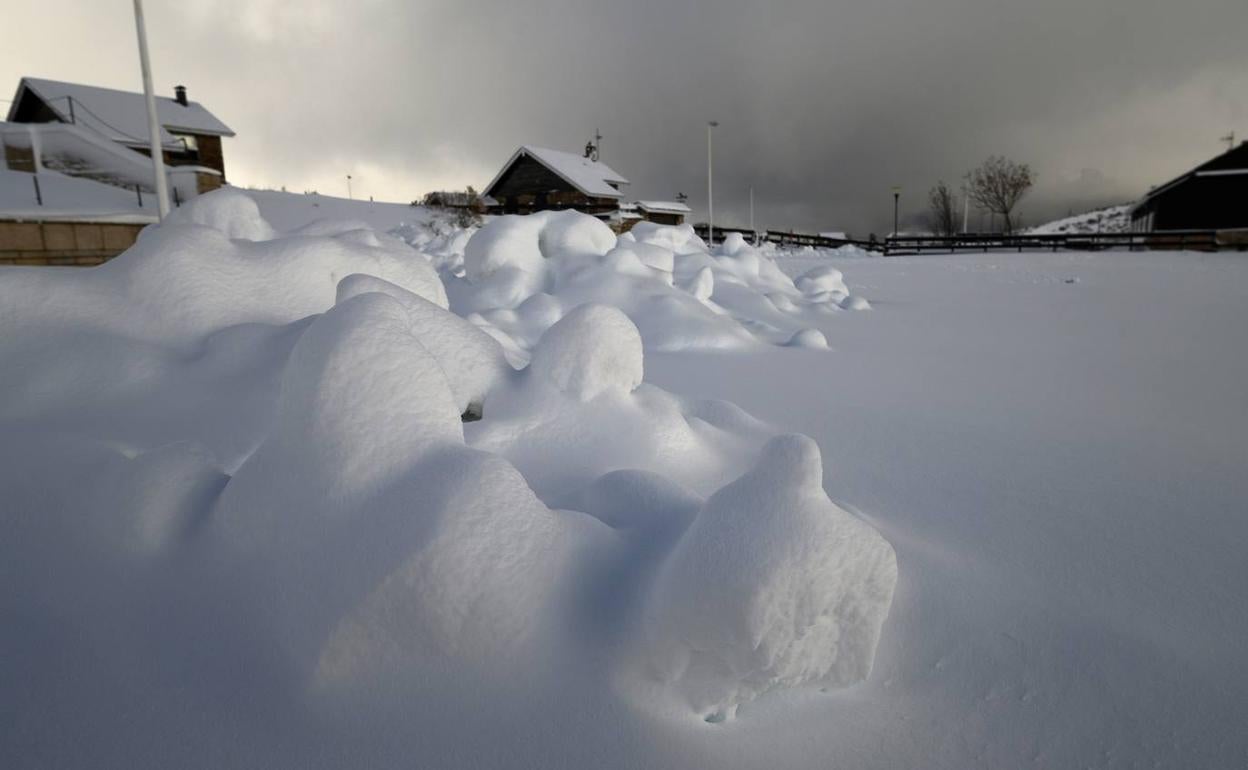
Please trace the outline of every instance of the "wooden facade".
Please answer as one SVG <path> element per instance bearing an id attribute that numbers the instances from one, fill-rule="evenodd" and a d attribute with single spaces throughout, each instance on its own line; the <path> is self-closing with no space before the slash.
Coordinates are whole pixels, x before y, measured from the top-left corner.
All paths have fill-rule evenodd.
<path id="1" fill-rule="evenodd" d="M 586 195 L 530 155 L 522 155 L 513 162 L 487 190 L 486 194 L 495 201 L 491 209 L 497 213 L 512 214 L 525 214 L 537 211 L 572 209 L 591 214 L 601 214 L 613 212 L 618 208 L 618 201 L 613 198 Z"/>

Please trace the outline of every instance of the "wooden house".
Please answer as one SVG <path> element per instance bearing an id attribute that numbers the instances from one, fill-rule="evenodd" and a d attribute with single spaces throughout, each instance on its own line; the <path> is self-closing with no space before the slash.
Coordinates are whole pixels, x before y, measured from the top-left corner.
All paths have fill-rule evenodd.
<path id="1" fill-rule="evenodd" d="M 659 201 L 638 201 L 636 205 L 642 219 L 659 224 L 668 225 L 679 225 L 684 223 L 686 216 L 691 213 L 691 209 L 685 204 L 681 202 Z"/>
<path id="2" fill-rule="evenodd" d="M 1248 228 L 1248 142 L 1244 142 L 1224 153 L 1149 192 L 1131 211 L 1132 230 L 1139 232 L 1157 232 L 1191 230 L 1234 230 Z"/>
<path id="3" fill-rule="evenodd" d="M 483 195 L 488 202 L 491 213 L 508 214 L 553 210 L 573 209 L 608 220 L 619 211 L 623 194 L 620 188 L 628 184 L 627 179 L 600 161 L 570 153 L 524 145 L 516 151 L 484 190 Z"/>
<path id="4" fill-rule="evenodd" d="M 36 78 L 24 77 L 20 81 L 7 116 L 9 123 L 70 123 L 94 136 L 105 138 L 141 154 L 150 155 L 145 97 L 139 93 Z M 156 106 L 165 163 L 171 166 L 192 166 L 205 169 L 206 173 L 198 174 L 200 193 L 220 186 L 226 182 L 222 145 L 222 138 L 234 136 L 234 132 L 199 103 L 188 100 L 186 87 L 176 86 L 174 98 L 157 97 Z M 14 168 L 14 159 L 10 159 L 9 167 Z"/>

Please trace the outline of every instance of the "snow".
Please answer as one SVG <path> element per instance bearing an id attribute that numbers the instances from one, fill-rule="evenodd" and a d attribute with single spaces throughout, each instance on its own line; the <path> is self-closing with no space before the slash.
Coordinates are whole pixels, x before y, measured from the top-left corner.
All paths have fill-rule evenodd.
<path id="1" fill-rule="evenodd" d="M 802 289 L 779 269 L 773 259 L 750 245 L 738 234 L 731 234 L 716 249 L 710 251 L 689 225 L 665 226 L 642 222 L 618 238 L 599 219 L 572 211 L 498 217 L 485 224 L 465 245 L 462 275 L 454 261 L 437 260 L 454 311 L 467 317 L 501 342 L 513 363 L 522 366 L 540 335 L 570 309 L 589 302 L 619 308 L 638 327 L 648 350 L 739 349 L 762 344 L 785 344 L 795 339 L 817 347 L 817 337 L 807 332 L 825 315 L 868 306 L 850 295 L 842 282 L 829 283 L 840 291 Z M 813 289 L 821 278 L 809 277 L 803 285 Z"/>
<path id="2" fill-rule="evenodd" d="M 1128 204 L 1099 209 L 1089 212 L 1064 218 L 1025 230 L 1027 234 L 1045 235 L 1069 233 L 1077 234 L 1084 233 L 1117 233 L 1129 231 L 1131 226 L 1130 214 L 1135 204 Z"/>
<path id="3" fill-rule="evenodd" d="M 146 144 L 148 140 L 145 97 L 142 93 L 125 91 L 38 78 L 24 77 L 19 86 L 19 94 L 23 86 L 33 91 L 66 122 L 84 126 L 112 140 L 126 144 Z M 189 101 L 185 107 L 172 98 L 157 96 L 156 102 L 161 144 L 183 147 L 169 130 L 233 137 L 234 132 L 197 102 Z M 17 104 L 16 99 L 10 109 L 9 121 L 13 119 Z M 69 104 L 71 98 L 74 102 L 72 122 Z"/>
<path id="4" fill-rule="evenodd" d="M 157 216 L 155 196 L 146 195 L 140 208 L 135 192 L 88 179 L 69 176 L 52 171 L 45 171 L 38 176 L 43 204 L 39 204 L 35 192 L 33 174 L 0 168 L 0 219 L 97 221 L 144 224 L 156 222 Z"/>
<path id="5" fill-rule="evenodd" d="M 5 268 L 0 288 L 6 336 L 0 343 L 0 482 L 7 504 L 0 516 L 4 615 L 20 620 L 0 627 L 6 719 L 0 737 L 8 765 L 228 764 L 233 748 L 286 763 L 350 745 L 357 718 L 379 728 L 400 711 L 433 715 L 464 705 L 479 714 L 524 714 L 535 700 L 593 703 L 637 730 L 656 714 L 660 723 L 729 718 L 744 704 L 808 686 L 843 687 L 866 677 L 896 579 L 890 547 L 871 527 L 834 507 L 821 488 L 814 442 L 778 433 L 730 404 L 676 396 L 643 382 L 645 349 L 639 328 L 619 307 L 536 295 L 522 304 L 537 333 L 530 366 L 517 371 L 494 336 L 447 310 L 448 297 L 431 261 L 395 238 L 358 222 L 318 218 L 287 230 L 265 220 L 254 196 L 228 188 L 201 197 L 142 233 L 134 248 L 95 270 Z M 575 214 L 500 221 L 505 242 L 533 247 L 542 262 L 572 270 L 602 262 L 616 241 L 594 218 Z M 764 273 L 739 243 L 721 258 L 744 276 Z M 702 601 L 694 635 L 685 634 L 682 606 Z M 760 578 L 727 594 L 724 570 Z M 490 261 L 469 249 L 466 264 L 478 275 Z M 725 542 L 740 553 L 730 564 L 716 557 Z M 677 577 L 689 568 L 705 572 L 699 585 Z M 297 737 L 303 747 L 286 754 L 280 736 Z M 436 743 L 424 753 L 445 756 L 453 742 Z M 492 275 L 516 267 L 499 255 Z M 651 272 L 634 254 L 627 270 Z M 105 708 L 115 691 L 129 707 Z"/>
<path id="6" fill-rule="evenodd" d="M 685 214 L 691 213 L 690 207 L 683 203 L 677 202 L 644 200 L 642 201 L 637 201 L 636 205 L 646 212 L 672 213 Z"/>
<path id="7" fill-rule="evenodd" d="M 710 251 L 686 228 L 644 227 L 611 242 L 576 216 L 433 235 L 426 210 L 227 190 L 204 196 L 99 269 L 0 268 L 0 609 L 0 761 L 6 768 L 175 766 L 706 767 L 1241 766 L 1248 757 L 1248 668 L 1238 647 L 1248 628 L 1244 601 L 1248 362 L 1237 352 L 1248 296 L 1248 265 L 1231 253 L 953 254 L 863 260 L 853 253 L 760 250 L 735 240 Z M 536 271 L 543 288 L 512 305 L 449 313 L 483 291 L 453 269 L 456 243 L 483 237 L 498 273 Z M 840 310 L 840 285 L 871 298 L 871 313 Z M 423 256 L 394 235 L 445 250 Z"/>
<path id="8" fill-rule="evenodd" d="M 589 401 L 606 392 L 629 394 L 640 385 L 643 379 L 643 345 L 637 329 L 625 314 L 615 308 L 602 305 L 586 304 L 578 307 L 550 327 L 543 335 L 534 353 L 530 368 L 535 375 L 543 377 L 560 390 L 582 401 Z"/>
<path id="9" fill-rule="evenodd" d="M 827 686 L 846 686 L 866 679 L 898 575 L 893 549 L 873 529 L 832 504 L 823 489 L 821 459 L 817 445 L 808 436 L 779 436 L 767 444 L 756 467 L 709 498 L 669 557 L 656 580 L 647 609 L 655 665 L 698 712 L 709 712 L 707 721 L 721 721 L 739 705 L 771 689 L 821 681 Z"/>

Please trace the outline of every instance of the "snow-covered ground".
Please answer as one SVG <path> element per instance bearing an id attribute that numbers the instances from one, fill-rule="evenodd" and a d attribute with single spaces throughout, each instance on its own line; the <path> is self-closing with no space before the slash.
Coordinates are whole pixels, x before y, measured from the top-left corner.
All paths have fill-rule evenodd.
<path id="1" fill-rule="evenodd" d="M 1039 235 L 1097 233 L 1117 233 L 1130 231 L 1130 213 L 1135 204 L 1126 204 L 1099 209 L 1053 221 L 1039 226 L 1027 229 L 1025 233 Z"/>
<path id="2" fill-rule="evenodd" d="M 1248 667 L 1238 649 L 1247 632 L 1248 362 L 1239 352 L 1248 315 L 1248 263 L 1231 255 L 1144 253 L 933 256 L 875 259 L 814 253 L 763 255 L 735 241 L 709 254 L 685 228 L 646 228 L 618 240 L 576 214 L 497 220 L 472 237 L 389 208 L 334 226 L 302 196 L 215 194 L 146 233 L 131 252 L 97 269 L 0 268 L 0 486 L 7 504 L 0 514 L 0 766 L 856 767 L 1234 767 L 1248 762 Z M 438 253 L 425 258 L 381 230 Z"/>

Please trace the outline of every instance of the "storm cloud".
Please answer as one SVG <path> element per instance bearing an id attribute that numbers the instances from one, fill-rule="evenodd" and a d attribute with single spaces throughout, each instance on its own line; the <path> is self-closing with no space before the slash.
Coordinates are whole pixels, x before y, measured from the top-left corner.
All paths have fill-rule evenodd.
<path id="1" fill-rule="evenodd" d="M 778 229 L 847 229 L 859 234 L 887 229 L 892 215 L 891 186 L 902 186 L 903 218 L 921 217 L 926 190 L 940 178 L 955 184 L 966 170 L 991 153 L 1032 163 L 1040 182 L 1023 206 L 1024 220 L 1034 222 L 1088 206 L 1127 201 L 1225 147 L 1217 139 L 1233 131 L 1248 139 L 1248 4 L 1241 0 L 1047 0 L 876 0 L 872 2 L 653 0 L 423 2 L 295 0 L 147 0 L 155 82 L 167 93 L 179 82 L 239 133 L 225 144 L 227 168 L 233 183 L 344 195 L 349 172 L 357 195 L 409 201 L 432 189 L 485 185 L 518 144 L 530 143 L 577 151 L 598 128 L 604 136 L 602 158 L 630 178 L 636 198 L 669 198 L 684 191 L 699 214 L 706 208 L 706 121 L 719 120 L 715 136 L 716 220 L 745 224 L 749 188 L 756 192 L 758 225 Z M 129 2 L 47 0 L 8 9 L 0 38 L 0 73 L 6 92 L 27 74 L 136 90 L 140 85 Z"/>

